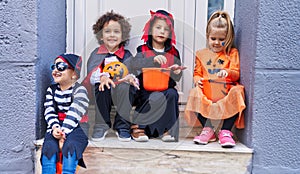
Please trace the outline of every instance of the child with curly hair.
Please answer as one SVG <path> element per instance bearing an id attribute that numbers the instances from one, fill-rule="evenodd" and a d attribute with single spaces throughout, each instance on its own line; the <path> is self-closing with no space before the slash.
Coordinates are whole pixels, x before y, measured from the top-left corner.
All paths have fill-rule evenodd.
<path id="1" fill-rule="evenodd" d="M 88 89 L 90 91 L 91 97 L 96 106 L 96 111 L 94 128 L 92 136 L 92 141 L 100 141 L 104 139 L 109 130 L 112 126 L 110 113 L 111 111 L 112 105 L 116 105 L 117 111 L 114 121 L 113 128 L 116 132 L 117 136 L 120 141 L 131 141 L 130 128 L 130 113 L 134 99 L 134 96 L 138 87 L 135 81 L 125 80 L 129 83 L 118 83 L 118 80 L 122 79 L 123 76 L 117 78 L 117 74 L 109 73 L 104 71 L 104 68 L 111 63 L 117 62 L 118 65 L 113 65 L 112 69 L 116 68 L 127 59 L 132 56 L 131 52 L 123 47 L 129 42 L 131 26 L 128 21 L 121 15 L 111 11 L 102 15 L 93 26 L 94 33 L 98 41 L 100 46 L 95 49 L 90 55 L 87 65 L 87 70 L 88 74 L 83 83 Z M 125 73 L 124 68 L 118 73 Z"/>

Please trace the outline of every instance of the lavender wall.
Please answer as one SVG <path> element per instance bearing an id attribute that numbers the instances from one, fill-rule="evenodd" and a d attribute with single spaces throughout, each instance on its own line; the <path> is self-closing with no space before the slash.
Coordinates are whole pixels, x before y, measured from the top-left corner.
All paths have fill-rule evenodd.
<path id="1" fill-rule="evenodd" d="M 257 174 L 265 173 L 279 174 L 288 173 L 286 174 L 300 173 L 300 149 L 299 130 L 300 124 L 299 120 L 300 112 L 299 106 L 300 90 L 300 63 L 299 59 L 300 51 L 300 4 L 298 0 L 285 1 L 275 0 L 266 0 L 262 1 L 256 0 L 244 0 L 242 1 L 236 1 L 235 17 L 235 21 L 237 36 L 237 44 L 240 51 L 242 75 L 242 83 L 246 86 L 247 108 L 246 114 L 247 126 L 245 130 L 239 133 L 243 142 L 254 149 L 252 173 Z"/>
<path id="2" fill-rule="evenodd" d="M 37 23 L 36 19 L 37 14 L 35 1 L 23 1 L 19 0 L 13 1 L 4 0 L 0 2 L 0 57 L 0 68 L 1 80 L 0 89 L 1 102 L 0 109 L 0 140 L 1 144 L 0 149 L 0 166 L 1 172 L 8 173 L 33 173 L 33 157 L 32 155 L 34 148 L 32 141 L 35 139 L 35 107 L 36 103 L 35 82 L 36 78 L 35 69 L 35 61 L 37 57 Z"/>

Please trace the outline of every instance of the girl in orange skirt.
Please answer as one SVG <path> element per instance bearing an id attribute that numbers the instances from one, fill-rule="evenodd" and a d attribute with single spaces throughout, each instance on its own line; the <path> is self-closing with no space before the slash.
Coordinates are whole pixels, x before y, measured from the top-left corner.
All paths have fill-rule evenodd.
<path id="1" fill-rule="evenodd" d="M 232 138 L 233 134 L 231 130 L 235 123 L 236 128 L 244 128 L 244 124 L 243 111 L 246 107 L 244 101 L 244 87 L 238 83 L 240 75 L 240 67 L 238 50 L 233 47 L 234 35 L 234 29 L 228 13 L 223 11 L 214 12 L 209 19 L 206 29 L 207 48 L 196 51 L 195 65 L 193 77 L 195 88 L 191 89 L 189 95 L 185 111 L 185 118 L 190 125 L 197 126 L 202 125 L 203 129 L 199 136 L 194 137 L 193 141 L 197 144 L 206 144 L 209 142 L 216 141 L 216 134 L 214 128 L 211 123 L 211 120 L 221 120 L 223 124 L 218 134 L 219 143 L 220 143 L 222 147 L 234 147 L 236 143 Z"/>

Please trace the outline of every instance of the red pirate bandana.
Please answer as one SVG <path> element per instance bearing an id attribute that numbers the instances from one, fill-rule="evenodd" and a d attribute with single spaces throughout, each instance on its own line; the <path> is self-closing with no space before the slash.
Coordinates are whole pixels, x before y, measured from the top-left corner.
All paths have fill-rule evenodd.
<path id="1" fill-rule="evenodd" d="M 155 18 L 160 18 L 165 19 L 167 24 L 170 28 L 172 35 L 170 39 L 171 39 L 171 44 L 175 45 L 176 43 L 176 39 L 174 29 L 174 21 L 173 16 L 169 13 L 166 12 L 162 10 L 157 10 L 159 11 L 154 12 L 150 10 L 151 17 L 145 25 L 143 31 L 144 33 L 141 39 L 144 40 L 145 43 L 146 41 L 147 43 L 149 34 L 150 26 L 152 22 Z"/>

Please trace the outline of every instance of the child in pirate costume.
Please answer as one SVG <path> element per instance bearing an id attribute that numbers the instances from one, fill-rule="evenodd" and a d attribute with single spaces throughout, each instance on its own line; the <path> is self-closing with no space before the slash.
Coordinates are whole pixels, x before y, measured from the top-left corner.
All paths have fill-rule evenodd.
<path id="1" fill-rule="evenodd" d="M 171 14 L 163 10 L 158 10 L 155 12 L 151 11 L 151 18 L 145 25 L 143 30 L 144 32 L 142 39 L 145 43 L 137 47 L 137 52 L 136 56 L 129 60 L 128 63 L 129 71 L 135 73 L 139 79 L 140 89 L 137 93 L 136 101 L 137 105 L 133 117 L 132 134 L 131 132 L 132 137 L 135 141 L 142 142 L 148 141 L 149 137 L 161 137 L 162 141 L 168 142 L 173 141 L 178 141 L 179 128 L 178 123 L 179 110 L 178 103 L 178 94 L 175 88 L 176 82 L 180 80 L 183 72 L 179 68 L 181 65 L 180 56 L 178 51 L 175 47 L 176 41 L 174 30 L 174 20 Z M 170 73 L 169 82 L 165 90 L 158 91 L 150 91 L 144 88 L 143 74 L 142 69 L 147 67 L 166 68 L 172 69 Z"/>
<path id="2" fill-rule="evenodd" d="M 232 128 L 235 124 L 237 128 L 244 128 L 244 122 L 243 111 L 246 107 L 244 101 L 244 87 L 238 83 L 240 76 L 240 67 L 238 50 L 233 47 L 234 37 L 234 29 L 228 13 L 224 11 L 217 11 L 211 15 L 206 28 L 207 47 L 196 52 L 194 75 L 194 82 L 195 88 L 191 89 L 185 109 L 185 118 L 190 125 L 197 126 L 201 125 L 203 128 L 199 136 L 194 137 L 193 141 L 197 144 L 206 144 L 213 141 L 216 141 L 217 137 L 213 126 L 210 120 L 221 120 L 222 126 L 218 134 L 219 143 L 223 147 L 234 147 L 236 143 L 233 138 Z"/>
<path id="3" fill-rule="evenodd" d="M 132 56 L 131 52 L 123 47 L 128 43 L 131 26 L 127 20 L 121 15 L 111 11 L 101 16 L 93 26 L 94 33 L 100 45 L 90 55 L 87 65 L 87 70 L 88 74 L 83 83 L 87 88 L 89 92 L 91 100 L 96 104 L 96 111 L 94 128 L 92 136 L 92 141 L 99 141 L 104 140 L 106 135 L 111 126 L 116 132 L 119 141 L 131 141 L 130 128 L 130 113 L 132 108 L 132 104 L 134 100 L 135 91 L 139 88 L 135 81 L 124 80 L 128 83 L 118 83 L 123 76 L 125 71 L 123 68 L 118 74 L 118 79 L 116 74 L 105 72 L 105 68 L 111 64 L 118 63 L 117 65 L 112 65 L 112 69 L 119 67 L 119 65 L 127 59 Z M 117 110 L 113 125 L 112 126 L 110 112 L 112 105 L 116 106 Z M 133 75 L 128 74 L 125 79 Z"/>
<path id="4" fill-rule="evenodd" d="M 80 76 L 80 73 L 82 61 L 81 57 L 73 54 L 62 54 L 56 58 L 54 64 L 51 66 L 52 74 L 55 84 L 51 85 L 47 90 L 45 102 L 44 104 L 45 110 L 44 116 L 48 126 L 46 132 L 42 149 L 41 161 L 43 174 L 54 174 L 56 171 L 56 164 L 58 161 L 60 152 L 62 152 L 62 173 L 75 173 L 77 165 L 85 167 L 82 155 L 88 144 L 88 138 L 80 127 L 79 122 L 87 109 L 89 101 L 86 88 L 78 83 L 77 81 Z"/>

